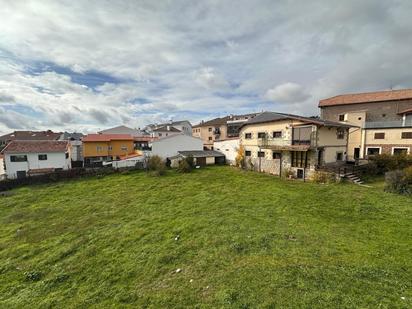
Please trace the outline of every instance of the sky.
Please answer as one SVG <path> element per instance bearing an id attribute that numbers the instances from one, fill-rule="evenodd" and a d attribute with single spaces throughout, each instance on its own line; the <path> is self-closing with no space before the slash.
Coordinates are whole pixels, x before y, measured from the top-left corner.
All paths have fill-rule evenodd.
<path id="1" fill-rule="evenodd" d="M 0 134 L 16 130 L 44 130 L 92 132 L 122 124 L 137 128 L 150 123 L 187 119 L 193 123 L 228 114 L 240 114 L 267 110 L 311 116 L 319 114 L 317 106 L 319 99 L 345 93 L 408 88 L 412 88 L 412 1 L 375 0 L 249 1 L 211 1 L 133 1 L 15 1 L 0 0 Z"/>

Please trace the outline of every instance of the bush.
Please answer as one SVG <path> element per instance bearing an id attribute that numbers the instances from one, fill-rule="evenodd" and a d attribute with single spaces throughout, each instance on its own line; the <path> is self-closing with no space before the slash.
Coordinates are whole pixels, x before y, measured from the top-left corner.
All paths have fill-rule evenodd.
<path id="1" fill-rule="evenodd" d="M 195 166 L 194 159 L 192 155 L 190 155 L 186 157 L 185 160 L 189 166 L 190 168 L 194 168 Z"/>
<path id="2" fill-rule="evenodd" d="M 191 172 L 192 168 L 186 159 L 182 159 L 184 160 L 180 160 L 178 163 L 177 171 L 180 173 L 187 173 Z"/>
<path id="3" fill-rule="evenodd" d="M 412 166 L 403 170 L 388 171 L 385 175 L 385 191 L 395 193 L 401 194 L 408 195 L 412 194 Z"/>
<path id="4" fill-rule="evenodd" d="M 331 183 L 336 181 L 335 175 L 332 173 L 327 172 L 323 171 L 316 171 L 312 174 L 311 179 L 312 181 L 316 183 Z"/>
<path id="5" fill-rule="evenodd" d="M 148 160 L 147 165 L 147 169 L 150 174 L 154 176 L 160 176 L 165 174 L 166 166 L 164 161 L 159 156 L 155 155 L 156 156 L 151 156 Z"/>
<path id="6" fill-rule="evenodd" d="M 371 160 L 376 165 L 378 172 L 382 174 L 388 171 L 399 170 L 401 170 L 409 166 L 412 166 L 412 155 L 404 155 L 406 154 L 396 155 L 382 154 L 380 155 L 375 155 L 370 158 L 370 162 Z"/>
<path id="7" fill-rule="evenodd" d="M 243 170 L 246 166 L 245 153 L 244 147 L 241 145 L 238 150 L 237 153 L 237 157 L 236 155 L 235 162 L 236 166 L 242 168 Z"/>

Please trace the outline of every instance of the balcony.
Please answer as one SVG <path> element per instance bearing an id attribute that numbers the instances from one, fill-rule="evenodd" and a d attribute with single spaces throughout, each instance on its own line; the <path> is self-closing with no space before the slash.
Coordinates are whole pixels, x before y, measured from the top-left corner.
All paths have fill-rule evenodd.
<path id="1" fill-rule="evenodd" d="M 365 122 L 364 128 L 368 129 L 375 128 L 397 128 L 412 127 L 412 119 L 408 119 L 405 121 L 401 120 L 389 121 L 373 121 Z"/>
<path id="2" fill-rule="evenodd" d="M 312 140 L 286 140 L 278 138 L 259 138 L 258 141 L 258 146 L 264 149 L 280 150 L 299 151 L 306 151 L 314 146 L 311 141 Z"/>

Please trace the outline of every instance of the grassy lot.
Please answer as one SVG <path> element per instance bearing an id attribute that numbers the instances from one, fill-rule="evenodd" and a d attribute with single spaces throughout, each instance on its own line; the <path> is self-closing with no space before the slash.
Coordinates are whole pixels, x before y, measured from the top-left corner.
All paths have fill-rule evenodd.
<path id="1" fill-rule="evenodd" d="M 12 196 L 0 198 L 0 308 L 49 307 L 218 308 L 360 308 L 412 308 L 412 199 L 382 192 L 382 186 L 367 188 L 349 184 L 319 185 L 294 181 L 283 181 L 270 176 L 223 167 L 213 167 L 180 176 L 172 171 L 159 179 L 140 172 L 20 188 Z"/>

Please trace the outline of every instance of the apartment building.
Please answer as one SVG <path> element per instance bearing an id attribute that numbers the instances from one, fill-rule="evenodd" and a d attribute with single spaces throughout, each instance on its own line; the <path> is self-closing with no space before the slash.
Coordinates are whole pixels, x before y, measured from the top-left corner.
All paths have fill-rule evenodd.
<path id="1" fill-rule="evenodd" d="M 322 119 L 357 126 L 349 129 L 348 147 L 347 151 L 349 160 L 354 160 L 366 158 L 370 155 L 381 154 L 390 154 L 411 153 L 412 149 L 412 89 L 406 89 L 402 90 L 396 90 L 351 94 L 345 94 L 321 100 L 319 104 Z"/>
<path id="2" fill-rule="evenodd" d="M 327 164 L 345 160 L 348 134 L 350 125 L 337 122 L 322 120 L 294 115 L 271 112 L 264 112 L 242 124 L 240 132 L 240 143 L 243 147 L 245 152 L 245 157 L 247 166 L 261 172 L 264 172 L 276 175 L 281 175 L 287 172 L 291 173 L 297 178 L 308 178 L 317 168 Z"/>
<path id="3" fill-rule="evenodd" d="M 223 117 L 201 122 L 197 125 L 193 126 L 192 131 L 192 135 L 199 138 L 203 140 L 204 148 L 206 149 L 213 150 L 213 145 L 215 141 L 219 141 L 224 140 L 231 138 L 238 137 L 241 126 L 247 121 L 252 118 L 256 116 L 256 114 L 246 114 L 242 115 L 231 115 Z"/>

